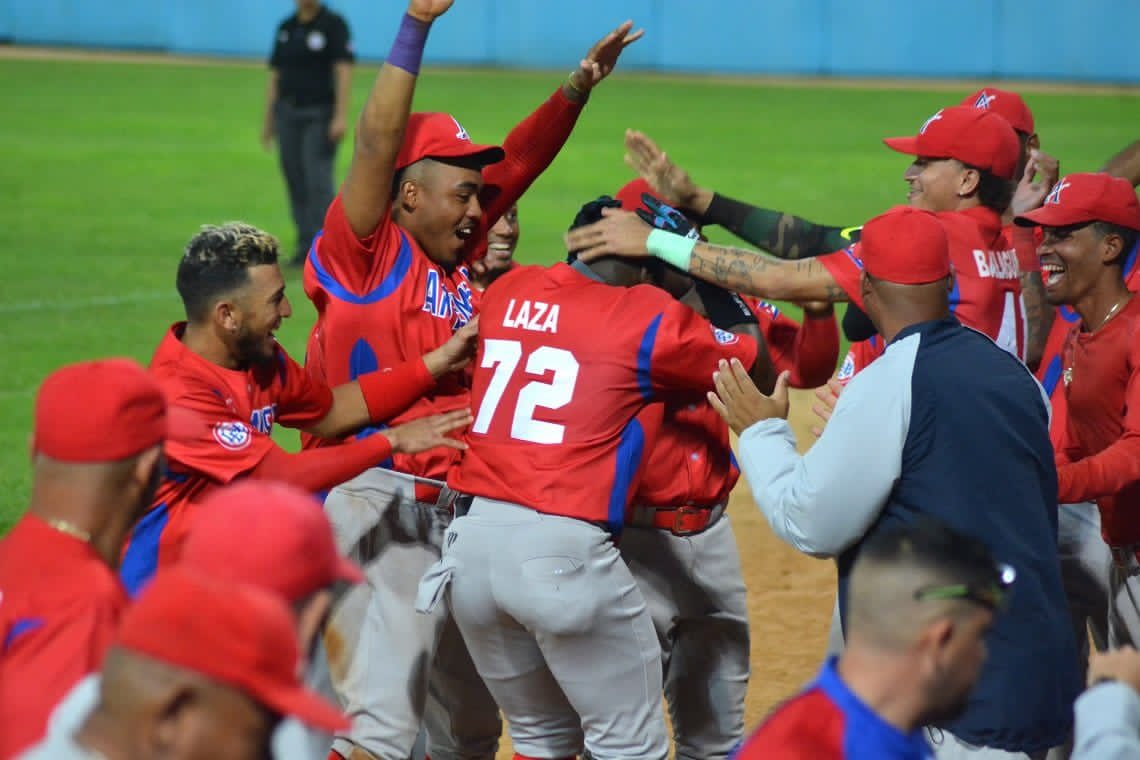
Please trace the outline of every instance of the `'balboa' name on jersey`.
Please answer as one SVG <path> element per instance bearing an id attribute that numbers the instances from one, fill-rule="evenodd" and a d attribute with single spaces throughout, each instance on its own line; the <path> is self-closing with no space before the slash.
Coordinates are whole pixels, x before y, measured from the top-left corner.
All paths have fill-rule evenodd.
<path id="1" fill-rule="evenodd" d="M 976 249 L 972 251 L 980 277 L 1018 280 L 1020 269 L 1018 259 L 1015 250 L 987 251 Z"/>

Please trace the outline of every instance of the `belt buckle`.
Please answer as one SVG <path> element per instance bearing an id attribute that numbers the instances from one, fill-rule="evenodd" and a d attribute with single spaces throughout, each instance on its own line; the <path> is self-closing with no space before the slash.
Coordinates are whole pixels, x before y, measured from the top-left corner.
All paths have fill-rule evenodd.
<path id="1" fill-rule="evenodd" d="M 682 519 L 687 515 L 699 515 L 706 510 L 687 505 L 677 507 L 674 511 L 673 525 L 669 531 L 674 535 L 680 537 L 687 537 L 701 532 L 704 528 L 689 530 L 682 527 Z"/>

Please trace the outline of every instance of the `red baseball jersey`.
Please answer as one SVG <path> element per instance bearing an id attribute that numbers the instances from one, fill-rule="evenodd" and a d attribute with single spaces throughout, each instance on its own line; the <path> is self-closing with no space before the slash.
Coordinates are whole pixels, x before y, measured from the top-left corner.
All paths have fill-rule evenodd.
<path id="1" fill-rule="evenodd" d="M 1103 534 L 1109 545 L 1122 546 L 1140 544 L 1140 298 L 1135 297 L 1095 332 L 1081 332 L 1079 326 L 1073 327 L 1062 351 L 1063 363 L 1062 377 L 1063 393 L 1068 411 L 1064 444 L 1058 455 L 1059 501 L 1065 503 L 1096 500 L 1100 508 Z"/>
<path id="2" fill-rule="evenodd" d="M 651 402 L 669 400 L 670 393 L 692 394 L 711 389 L 718 359 L 735 357 L 750 367 L 758 351 L 754 340 L 717 329 L 663 291 L 651 286 L 619 288 L 604 284 L 563 263 L 548 268 L 525 266 L 504 275 L 483 297 L 472 399 L 476 417 L 467 438 L 469 448 L 448 483 L 461 492 L 522 504 L 540 511 L 603 523 L 616 535 L 623 525 L 646 440 L 652 436 L 635 417 Z"/>
<path id="3" fill-rule="evenodd" d="M 52 710 L 81 678 L 99 668 L 105 651 L 113 639 L 121 614 L 128 604 L 128 596 L 116 575 L 87 542 L 54 529 L 36 515 L 25 515 L 0 543 L 0 712 L 3 728 L 0 732 L 0 757 L 11 758 L 42 738 Z"/>
<path id="4" fill-rule="evenodd" d="M 150 370 L 160 384 L 170 405 L 183 408 L 194 421 L 180 436 L 167 441 L 165 449 L 168 468 L 153 505 L 134 528 L 121 567 L 121 577 L 132 595 L 160 568 L 176 560 L 193 518 L 192 504 L 201 500 L 210 489 L 230 482 L 254 469 L 276 445 L 270 436 L 275 422 L 294 429 L 318 423 L 332 409 L 331 389 L 308 374 L 278 345 L 274 361 L 242 370 L 232 370 L 218 365 L 187 349 L 180 339 L 186 323 L 177 323 L 167 333 L 151 359 Z"/>
<path id="5" fill-rule="evenodd" d="M 1061 382 L 1063 370 L 1063 348 L 1074 328 L 1079 325 L 1080 317 L 1070 306 L 1061 306 L 1056 309 L 1055 318 L 1051 327 L 1036 375 L 1050 397 L 1052 404 L 1052 415 L 1050 431 L 1055 449 L 1060 450 L 1065 444 L 1065 433 L 1067 426 L 1067 410 Z M 1127 256 L 1124 267 L 1126 285 L 1132 292 L 1140 292 L 1140 268 L 1136 267 L 1140 242 Z"/>
<path id="6" fill-rule="evenodd" d="M 431 261 L 412 237 L 387 216 L 367 239 L 358 239 L 348 224 L 339 194 L 327 211 L 324 228 L 315 241 L 305 264 L 304 289 L 319 314 L 307 346 L 306 369 L 332 387 L 354 380 L 365 372 L 394 367 L 437 348 L 476 313 L 475 298 L 465 266 L 449 271 Z M 582 107 L 569 101 L 558 91 L 513 130 L 504 143 L 505 160 L 484 168 L 483 221 L 472 237 L 473 250 L 489 229 L 549 164 L 567 138 Z M 471 401 L 468 377 L 459 373 L 440 379 L 433 390 L 389 423 L 393 425 L 430 415 L 467 407 Z M 398 454 L 379 465 L 418 476 L 442 480 L 460 452 L 439 447 L 416 455 Z M 331 445 L 337 442 L 302 435 L 304 447 Z"/>
<path id="7" fill-rule="evenodd" d="M 728 427 L 703 396 L 698 395 L 688 399 L 677 399 L 664 404 L 664 416 L 657 436 L 653 439 L 634 499 L 634 503 L 657 506 L 714 506 L 726 500 L 738 480 L 740 472 L 730 447 Z M 834 370 L 838 351 L 838 332 L 834 316 L 806 319 L 802 326 L 765 301 L 744 295 L 744 300 L 757 317 L 759 328 L 767 344 L 770 357 L 777 372 L 790 371 L 792 386 L 812 387 L 824 384 Z"/>
<path id="8" fill-rule="evenodd" d="M 950 309 L 961 323 L 991 337 L 999 346 L 1024 360 L 1026 329 L 1020 283 L 1020 269 L 1017 254 L 1003 229 L 999 215 L 983 206 L 964 211 L 937 214 L 946 230 L 950 246 L 950 257 L 955 277 L 953 289 L 950 295 Z M 857 243 L 841 251 L 824 256 L 819 259 L 855 304 L 862 306 L 859 281 L 863 267 Z"/>
<path id="9" fill-rule="evenodd" d="M 884 353 L 886 345 L 882 338 L 877 334 L 868 339 L 851 344 L 843 362 L 839 368 L 836 377 L 842 385 L 846 385 L 856 374 L 864 369 L 873 361 Z"/>

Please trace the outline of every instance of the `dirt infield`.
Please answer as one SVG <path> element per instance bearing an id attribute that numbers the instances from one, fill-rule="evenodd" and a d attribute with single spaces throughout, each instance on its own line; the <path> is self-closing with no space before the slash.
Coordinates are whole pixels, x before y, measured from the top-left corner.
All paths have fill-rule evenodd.
<path id="1" fill-rule="evenodd" d="M 622 78 L 643 77 L 659 81 L 699 81 L 745 87 L 771 87 L 911 90 L 960 92 L 1004 84 L 1001 79 L 841 78 L 807 76 L 682 74 L 624 70 Z M 155 52 L 11 45 L 0 45 L 0 60 L 72 61 L 159 65 L 222 66 L 242 66 L 264 68 L 265 64 L 261 59 L 179 55 Z M 1140 95 L 1140 84 L 1079 83 L 1019 80 L 1005 83 L 1020 92 L 1080 95 Z M 484 67 L 461 67 L 441 66 L 437 69 L 454 73 L 481 73 L 490 70 Z M 363 66 L 377 66 L 379 61 L 362 61 Z M 549 72 L 532 71 L 537 76 L 547 76 Z"/>

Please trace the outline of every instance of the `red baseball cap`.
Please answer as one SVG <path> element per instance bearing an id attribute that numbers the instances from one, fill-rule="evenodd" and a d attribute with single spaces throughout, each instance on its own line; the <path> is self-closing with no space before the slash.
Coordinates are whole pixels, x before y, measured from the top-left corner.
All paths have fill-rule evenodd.
<path id="1" fill-rule="evenodd" d="M 1064 177 L 1054 186 L 1041 207 L 1014 219 L 1017 224 L 1023 226 L 1063 227 L 1087 222 L 1100 221 L 1118 225 L 1140 231 L 1140 204 L 1135 191 L 1127 180 L 1102 173 L 1076 173 Z"/>
<path id="2" fill-rule="evenodd" d="M 471 141 L 467 132 L 454 117 L 447 113 L 429 112 L 410 113 L 406 127 L 402 145 L 396 160 L 395 169 L 400 170 L 424 158 L 448 158 L 481 157 L 485 165 L 502 161 L 506 154 L 500 146 L 476 144 Z"/>
<path id="3" fill-rule="evenodd" d="M 866 272 L 877 279 L 899 284 L 914 285 L 930 283 L 944 278 L 950 274 L 949 242 L 944 227 L 934 213 L 905 206 L 897 206 L 867 222 L 862 229 L 858 250 Z"/>
<path id="4" fill-rule="evenodd" d="M 168 435 L 167 406 L 160 386 L 138 363 L 127 358 L 111 358 L 67 365 L 50 374 L 41 385 L 36 398 L 33 448 L 35 452 L 59 461 L 85 463 L 118 461 L 133 456 L 162 442 Z"/>
<path id="5" fill-rule="evenodd" d="M 664 204 L 665 202 L 652 188 L 644 178 L 638 178 L 629 182 L 620 189 L 613 198 L 620 202 L 623 210 L 633 211 L 643 206 L 641 194 L 648 194 Z"/>
<path id="6" fill-rule="evenodd" d="M 994 112 L 1006 119 L 1014 129 L 1027 135 L 1034 133 L 1034 118 L 1032 113 L 1021 97 L 1016 93 L 991 87 L 986 87 L 966 97 L 960 105 Z"/>
<path id="7" fill-rule="evenodd" d="M 201 675 L 239 690 L 277 714 L 291 716 L 312 727 L 332 732 L 348 729 L 350 723 L 338 708 L 304 686 L 299 677 L 300 650 L 292 612 L 280 596 L 245 584 L 227 584 L 183 567 L 174 567 L 160 572 L 122 616 L 116 646 Z"/>
<path id="8" fill-rule="evenodd" d="M 338 553 L 331 525 L 319 502 L 305 491 L 283 483 L 245 480 L 216 490 L 201 503 L 182 552 L 182 563 L 214 578 L 248 584 L 280 594 L 291 602 L 296 602 L 339 581 L 355 584 L 365 581 L 360 567 Z"/>
<path id="9" fill-rule="evenodd" d="M 1009 122 L 994 112 L 965 106 L 955 106 L 942 109 L 925 121 L 916 136 L 885 138 L 884 144 L 901 153 L 938 159 L 955 159 L 970 166 L 986 170 L 1003 179 L 1013 179 L 1021 154 L 1020 142 Z"/>

